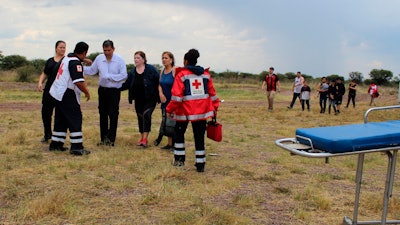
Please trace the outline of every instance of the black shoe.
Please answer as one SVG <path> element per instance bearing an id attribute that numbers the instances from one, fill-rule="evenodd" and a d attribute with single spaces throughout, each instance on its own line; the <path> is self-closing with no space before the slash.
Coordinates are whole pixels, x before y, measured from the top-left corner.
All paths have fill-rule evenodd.
<path id="1" fill-rule="evenodd" d="M 74 150 L 70 150 L 70 154 L 79 156 L 86 155 L 90 154 L 91 152 L 89 150 L 81 149 L 76 149 Z"/>
<path id="2" fill-rule="evenodd" d="M 153 142 L 154 146 L 158 146 L 162 140 L 162 136 L 161 138 L 160 136 Z"/>
<path id="3" fill-rule="evenodd" d="M 196 168 L 197 172 L 204 172 L 205 167 L 205 163 L 195 163 Z"/>
<path id="4" fill-rule="evenodd" d="M 69 149 L 66 147 L 61 146 L 57 147 L 49 147 L 49 151 L 66 151 Z"/>
<path id="5" fill-rule="evenodd" d="M 179 161 L 175 160 L 173 163 L 173 166 L 178 167 L 180 167 L 184 166 L 184 161 Z"/>
<path id="6" fill-rule="evenodd" d="M 172 146 L 168 144 L 167 145 L 160 148 L 160 149 L 165 150 L 169 150 L 174 146 Z"/>
<path id="7" fill-rule="evenodd" d="M 48 143 L 49 140 L 51 140 L 51 137 L 44 137 L 41 139 L 41 143 Z"/>
<path id="8" fill-rule="evenodd" d="M 111 141 L 107 138 L 104 139 L 106 140 L 103 140 L 98 143 L 97 142 L 97 146 L 109 146 L 114 147 L 114 142 Z"/>

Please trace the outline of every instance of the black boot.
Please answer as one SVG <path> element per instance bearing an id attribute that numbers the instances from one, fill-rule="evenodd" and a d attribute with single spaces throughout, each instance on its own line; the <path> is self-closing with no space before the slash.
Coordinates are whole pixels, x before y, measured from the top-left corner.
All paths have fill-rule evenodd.
<path id="1" fill-rule="evenodd" d="M 185 156 L 179 156 L 175 155 L 174 158 L 173 166 L 180 167 L 184 166 L 185 160 Z"/>
<path id="2" fill-rule="evenodd" d="M 162 140 L 163 135 L 159 135 L 157 139 L 153 142 L 154 146 L 158 146 Z"/>
<path id="3" fill-rule="evenodd" d="M 205 163 L 195 163 L 195 165 L 198 173 L 199 172 L 204 172 L 205 167 Z"/>

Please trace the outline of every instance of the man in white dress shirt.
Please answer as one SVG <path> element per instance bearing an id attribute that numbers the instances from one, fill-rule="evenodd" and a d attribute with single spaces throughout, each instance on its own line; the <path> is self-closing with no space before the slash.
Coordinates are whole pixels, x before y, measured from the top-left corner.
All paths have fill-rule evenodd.
<path id="1" fill-rule="evenodd" d="M 114 53 L 115 48 L 113 43 L 110 39 L 103 42 L 103 54 L 98 55 L 90 66 L 85 66 L 84 71 L 84 75 L 92 75 L 99 74 L 98 101 L 98 106 L 100 118 L 100 141 L 98 145 L 114 146 L 117 131 L 119 111 L 119 105 L 121 93 L 119 89 L 122 85 L 123 81 L 127 79 L 127 70 L 125 61 L 122 57 Z"/>

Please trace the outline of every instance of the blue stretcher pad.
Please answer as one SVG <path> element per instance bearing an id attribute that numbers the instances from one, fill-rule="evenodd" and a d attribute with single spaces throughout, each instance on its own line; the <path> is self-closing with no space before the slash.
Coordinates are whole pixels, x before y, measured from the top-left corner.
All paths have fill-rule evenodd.
<path id="1" fill-rule="evenodd" d="M 372 122 L 361 124 L 355 124 L 336 126 L 323 127 L 305 128 L 298 128 L 296 131 L 296 138 L 299 143 L 311 146 L 310 141 L 304 138 L 309 138 L 312 142 L 312 148 L 331 153 L 342 153 L 389 147 L 400 146 L 400 120 L 391 120 L 393 121 L 377 122 Z"/>

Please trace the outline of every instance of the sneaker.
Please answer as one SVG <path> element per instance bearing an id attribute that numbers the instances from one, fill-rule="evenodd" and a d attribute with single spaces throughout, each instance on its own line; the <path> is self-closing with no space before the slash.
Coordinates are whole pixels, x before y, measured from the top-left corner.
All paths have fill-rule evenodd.
<path id="1" fill-rule="evenodd" d="M 173 166 L 178 167 L 180 167 L 184 166 L 184 161 L 179 161 L 175 160 L 173 163 Z"/>
<path id="2" fill-rule="evenodd" d="M 143 139 L 140 139 L 138 143 L 137 142 L 137 146 L 141 146 L 143 141 Z"/>
<path id="3" fill-rule="evenodd" d="M 92 152 L 91 151 L 83 149 L 76 149 L 74 150 L 70 150 L 70 154 L 80 156 L 84 155 L 88 155 Z"/>
<path id="4" fill-rule="evenodd" d="M 286 107 L 289 109 L 292 109 L 292 107 L 290 106 Z"/>
<path id="5" fill-rule="evenodd" d="M 169 150 L 174 146 L 172 146 L 168 144 L 167 145 L 160 148 L 160 149 L 165 150 Z"/>
<path id="6" fill-rule="evenodd" d="M 141 140 L 140 146 L 145 147 L 149 146 L 148 145 L 148 140 L 144 138 L 143 140 L 142 138 L 142 142 Z"/>
<path id="7" fill-rule="evenodd" d="M 61 146 L 57 147 L 49 147 L 49 151 L 66 151 L 69 149 L 66 147 Z"/>

